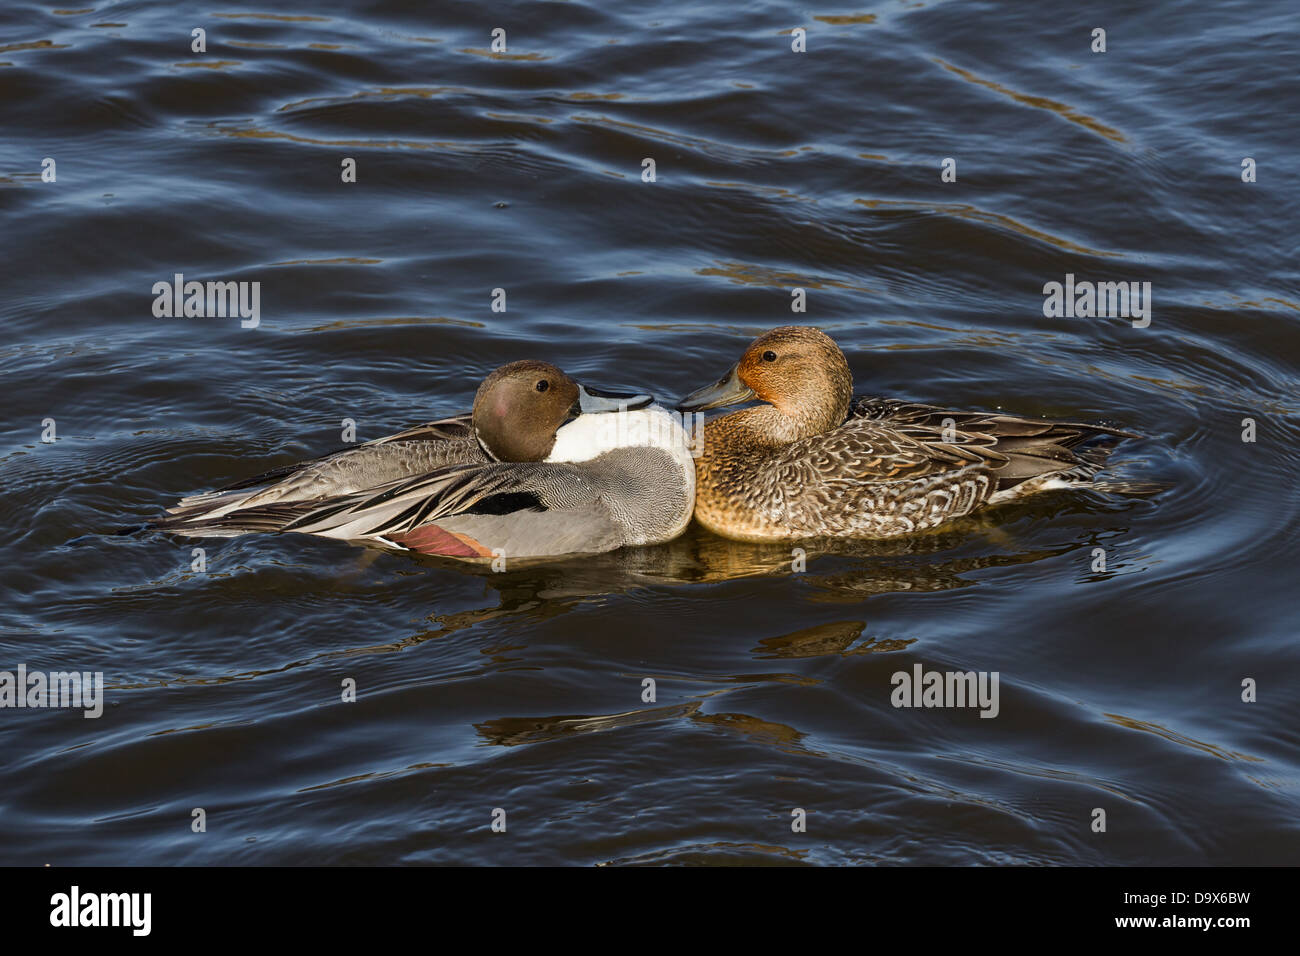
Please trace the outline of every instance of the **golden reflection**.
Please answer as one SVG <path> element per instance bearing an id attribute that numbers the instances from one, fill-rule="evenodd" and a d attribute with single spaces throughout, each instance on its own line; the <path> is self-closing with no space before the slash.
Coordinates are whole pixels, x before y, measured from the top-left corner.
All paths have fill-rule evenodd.
<path id="1" fill-rule="evenodd" d="M 41 49 L 63 49 L 68 47 L 68 44 L 55 44 L 49 40 L 44 40 L 40 41 L 36 41 L 17 43 L 0 46 L 0 53 L 23 51 Z"/>
<path id="2" fill-rule="evenodd" d="M 1092 249 L 1028 226 L 1005 215 L 988 212 L 972 205 L 951 203 L 933 203 L 914 201 L 860 199 L 854 201 L 871 209 L 924 211 L 948 215 L 998 226 L 1066 250 L 1099 257 L 1124 257 L 1119 253 Z"/>
<path id="3" fill-rule="evenodd" d="M 1185 380 L 1177 381 L 1172 379 L 1141 375 L 1134 373 L 1129 378 L 1156 386 L 1163 390 L 1184 391 L 1199 395 L 1211 395 L 1211 390 L 1202 383 Z"/>
<path id="4" fill-rule="evenodd" d="M 699 138 L 681 135 L 669 131 L 632 122 L 616 120 L 602 114 L 577 114 L 572 117 L 573 122 L 590 124 L 624 130 L 650 137 L 660 142 L 665 142 L 686 148 L 693 148 L 709 154 L 740 154 L 766 158 L 786 158 L 799 155 L 799 149 L 775 150 L 746 149 Z"/>
<path id="5" fill-rule="evenodd" d="M 288 22 L 329 22 L 330 18 L 324 17 L 304 15 L 285 15 L 261 13 L 215 13 L 211 16 L 224 19 L 257 19 Z"/>
<path id="6" fill-rule="evenodd" d="M 217 126 L 211 126 L 212 131 L 223 135 L 242 138 L 281 140 L 303 144 L 331 146 L 345 146 L 375 149 L 394 148 L 402 148 L 423 150 L 438 149 L 454 150 L 468 152 L 477 152 L 480 148 L 471 144 L 451 142 L 422 142 L 399 140 L 331 140 L 301 136 L 277 131 Z"/>
<path id="7" fill-rule="evenodd" d="M 474 55 L 497 60 L 536 61 L 550 60 L 550 57 L 536 53 L 513 54 L 509 53 L 498 53 L 490 50 L 478 48 L 461 48 L 458 52 Z"/>
<path id="8" fill-rule="evenodd" d="M 491 119 L 509 121 L 529 122 L 545 124 L 550 124 L 556 121 L 550 118 L 522 113 L 501 113 L 489 112 L 482 114 Z"/>
<path id="9" fill-rule="evenodd" d="M 695 700 L 684 703 L 606 715 L 576 715 L 509 717 L 491 719 L 474 725 L 484 745 L 508 747 L 550 742 L 570 736 L 602 732 L 666 720 L 690 719 L 708 727 L 739 734 L 759 743 L 785 750 L 810 753 L 803 745 L 806 734 L 786 724 L 766 720 L 743 713 L 721 713 L 705 714 L 700 711 L 701 701 Z"/>
<path id="10" fill-rule="evenodd" d="M 418 316 L 408 317 L 342 319 L 296 330 L 309 333 L 369 327 L 392 327 L 412 325 L 434 325 L 481 329 L 486 328 L 484 323 L 470 320 L 456 319 L 443 316 Z"/>
<path id="11" fill-rule="evenodd" d="M 874 23 L 877 19 L 875 14 L 854 14 L 852 15 L 834 15 L 814 16 L 812 19 L 834 25 L 865 24 Z"/>
<path id="12" fill-rule="evenodd" d="M 1254 300 L 1250 300 L 1235 298 L 1225 306 L 1209 301 L 1202 303 L 1209 308 L 1219 310 L 1249 309 L 1270 311 L 1270 306 L 1277 306 L 1296 311 L 1300 311 L 1300 304 L 1277 296 L 1267 296 Z"/>
<path id="13" fill-rule="evenodd" d="M 388 778 L 429 769 L 452 768 L 456 764 L 437 762 L 418 762 L 397 770 L 383 771 L 375 771 L 353 775 L 324 783 L 299 788 L 296 792 L 303 793 L 336 787 L 358 782 Z"/>
<path id="14" fill-rule="evenodd" d="M 229 60 L 218 60 L 216 61 L 190 61 L 173 63 L 172 66 L 179 68 L 192 68 L 221 69 L 231 66 L 241 66 L 243 61 Z"/>
<path id="15" fill-rule="evenodd" d="M 716 713 L 714 714 L 697 714 L 694 719 L 702 724 L 742 735 L 756 742 L 785 749 L 795 749 L 802 750 L 805 734 L 788 725 L 766 720 L 741 713 Z"/>
<path id="16" fill-rule="evenodd" d="M 472 92 L 460 87 L 420 87 L 404 88 L 382 87 L 377 90 L 357 92 L 349 96 L 326 96 L 310 97 L 288 103 L 277 108 L 275 112 L 286 112 L 317 103 L 327 103 L 331 104 L 370 98 L 395 99 L 410 97 L 426 99 L 447 93 L 458 93 L 467 94 Z"/>
<path id="17" fill-rule="evenodd" d="M 871 294 L 878 294 L 876 290 L 835 279 L 821 278 L 790 272 L 785 272 L 750 263 L 723 261 L 717 266 L 697 269 L 696 274 L 701 276 L 726 278 L 738 284 L 755 285 L 771 288 L 810 288 L 814 289 L 833 288 L 849 290 Z"/>
<path id="18" fill-rule="evenodd" d="M 969 346 L 993 349 L 1003 347 L 1008 343 L 1028 339 L 1032 341 L 1053 340 L 1059 337 L 1055 332 L 1036 331 L 1031 335 L 1004 329 L 993 329 L 983 330 L 946 326 L 934 321 L 882 319 L 878 323 L 886 326 L 909 327 L 951 334 L 951 341 L 884 344 L 876 347 L 887 350 L 896 350 L 947 348 L 954 342 Z M 1057 363 L 1046 362 L 1051 366 Z"/>
<path id="19" fill-rule="evenodd" d="M 1105 718 L 1122 727 L 1154 734 L 1172 742 L 1210 755 L 1226 761 L 1241 761 L 1257 763 L 1264 762 L 1263 758 L 1225 749 L 1203 741 L 1198 740 L 1153 722 L 1127 717 L 1122 715 L 1106 713 Z"/>
<path id="20" fill-rule="evenodd" d="M 1118 142 L 1126 142 L 1126 138 L 1119 131 L 1075 110 L 1067 105 L 1050 99 L 1021 93 L 995 82 L 977 76 L 969 71 L 948 63 L 936 56 L 933 61 L 968 81 L 992 90 L 1028 106 L 1053 112 L 1067 120 L 1082 126 L 1108 139 Z"/>
<path id="21" fill-rule="evenodd" d="M 868 639 L 856 647 L 852 647 L 861 637 L 866 625 L 865 621 L 841 621 L 816 625 L 779 636 L 761 639 L 752 652 L 757 659 L 797 659 L 830 656 L 838 656 L 901 651 L 917 639 Z"/>
<path id="22" fill-rule="evenodd" d="M 550 741 L 577 734 L 585 734 L 622 728 L 638 724 L 692 716 L 700 707 L 700 701 L 691 701 L 686 703 L 608 715 L 578 715 L 501 718 L 485 721 L 474 725 L 486 745 L 513 746 Z"/>

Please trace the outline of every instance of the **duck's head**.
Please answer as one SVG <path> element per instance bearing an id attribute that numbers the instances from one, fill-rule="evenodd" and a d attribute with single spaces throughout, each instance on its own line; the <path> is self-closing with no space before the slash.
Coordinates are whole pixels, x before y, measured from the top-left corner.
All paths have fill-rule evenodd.
<path id="1" fill-rule="evenodd" d="M 579 384 L 554 365 L 540 361 L 526 360 L 503 365 L 485 378 L 477 391 L 472 411 L 472 427 L 479 442 L 490 456 L 499 461 L 514 462 L 542 461 L 548 457 L 556 441 L 556 432 L 567 422 L 579 414 L 594 414 L 642 408 L 654 401 L 651 395 L 602 391 Z"/>
<path id="2" fill-rule="evenodd" d="M 840 424 L 847 415 L 852 395 L 852 377 L 843 353 L 831 338 L 814 327 L 788 326 L 774 329 L 754 340 L 737 363 L 717 383 L 700 389 L 687 396 L 676 406 L 679 411 L 700 411 L 758 399 L 773 406 L 783 415 L 801 425 L 800 432 L 815 434 Z"/>

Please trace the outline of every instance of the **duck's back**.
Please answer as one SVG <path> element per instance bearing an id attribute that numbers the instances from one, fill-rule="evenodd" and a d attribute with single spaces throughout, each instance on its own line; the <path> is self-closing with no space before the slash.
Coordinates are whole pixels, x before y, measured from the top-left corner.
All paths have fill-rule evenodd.
<path id="1" fill-rule="evenodd" d="M 353 494 L 450 465 L 483 463 L 490 460 L 473 435 L 468 414 L 425 424 L 319 458 L 274 469 L 214 491 L 186 497 L 168 511 L 172 517 L 157 525 L 179 531 L 224 518 L 225 528 L 204 530 L 229 534 L 242 533 L 238 525 L 227 517 L 247 509 L 268 505 L 319 501 Z"/>
<path id="2" fill-rule="evenodd" d="M 1085 424 L 1044 421 L 978 412 L 962 412 L 896 400 L 863 396 L 853 402 L 845 422 L 825 432 L 785 442 L 769 438 L 772 410 L 752 409 L 715 419 L 706 426 L 705 453 L 699 463 L 696 515 L 704 526 L 735 539 L 764 540 L 827 537 L 887 538 L 930 529 L 968 514 L 989 502 L 1046 488 L 1070 473 L 1087 478 L 1096 468 L 1069 449 L 1099 434 L 1127 434 Z"/>

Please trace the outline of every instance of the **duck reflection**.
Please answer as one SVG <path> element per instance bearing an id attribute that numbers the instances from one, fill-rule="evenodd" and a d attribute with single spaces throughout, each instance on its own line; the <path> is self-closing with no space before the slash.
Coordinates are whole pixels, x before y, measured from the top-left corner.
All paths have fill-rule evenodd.
<path id="1" fill-rule="evenodd" d="M 973 519 L 955 523 L 944 531 L 880 541 L 832 539 L 815 539 L 792 544 L 740 542 L 718 536 L 695 524 L 676 540 L 655 546 L 624 549 L 607 554 L 546 560 L 509 562 L 505 571 L 493 571 L 489 564 L 472 565 L 419 555 L 401 555 L 423 566 L 479 575 L 502 596 L 502 608 L 524 609 L 538 602 L 619 593 L 642 587 L 716 583 L 755 577 L 797 577 L 802 584 L 824 591 L 828 600 L 838 595 L 857 602 L 863 595 L 912 591 L 929 592 L 971 586 L 976 582 L 965 576 L 976 570 L 1032 563 L 1096 544 L 1094 533 L 1063 543 L 1025 544 L 994 522 Z M 1109 529 L 1107 533 L 1122 533 L 1123 529 Z"/>
<path id="2" fill-rule="evenodd" d="M 575 715 L 498 718 L 474 725 L 485 746 L 515 746 L 548 742 L 577 734 L 587 734 L 623 728 L 634 724 L 681 719 L 689 719 L 711 728 L 740 735 L 761 744 L 792 752 L 819 753 L 806 747 L 804 733 L 788 725 L 763 719 L 743 713 L 700 713 L 701 700 L 681 704 L 608 715 Z"/>
<path id="3" fill-rule="evenodd" d="M 827 539 L 788 544 L 739 542 L 718 536 L 695 524 L 673 542 L 594 555 L 508 563 L 507 569 L 496 573 L 491 566 L 378 549 L 368 551 L 355 572 L 364 575 L 371 564 L 394 560 L 409 562 L 429 572 L 431 585 L 442 581 L 442 573 L 477 576 L 497 599 L 493 605 L 449 612 L 434 608 L 427 618 L 431 625 L 397 641 L 352 649 L 342 654 L 361 654 L 400 649 L 500 620 L 533 626 L 609 596 L 650 588 L 670 588 L 762 578 L 796 583 L 808 601 L 859 605 L 867 597 L 894 593 L 943 591 L 977 585 L 974 571 L 1027 565 L 1095 546 L 1110 535 L 1123 535 L 1126 528 L 1078 527 L 1063 541 L 1060 524 L 1046 541 L 1038 515 L 1027 515 L 1028 540 L 1019 538 L 1005 515 L 989 518 L 977 516 L 955 522 L 940 531 L 880 541 Z M 763 639 L 754 650 L 756 658 L 793 658 L 835 653 L 871 653 L 898 650 L 910 642 L 864 638 L 862 621 L 843 621 Z M 1078 506 L 1062 506 L 1058 512 L 1078 512 Z"/>

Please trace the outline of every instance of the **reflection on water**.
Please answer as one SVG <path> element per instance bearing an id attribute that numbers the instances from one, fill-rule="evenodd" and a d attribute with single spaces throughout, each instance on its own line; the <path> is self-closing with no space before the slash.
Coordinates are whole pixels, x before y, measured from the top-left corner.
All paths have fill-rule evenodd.
<path id="1" fill-rule="evenodd" d="M 481 723 L 475 726 L 487 744 L 511 746 L 549 741 L 571 734 L 593 733 L 627 727 L 638 723 L 692 716 L 699 710 L 699 702 L 662 707 L 609 715 L 520 718 L 501 718 Z"/>
<path id="2" fill-rule="evenodd" d="M 936 57 L 934 62 L 964 79 L 970 82 L 995 91 L 1010 98 L 1016 102 L 1034 108 L 1048 110 L 1071 122 L 1076 123 L 1108 139 L 1121 143 L 1126 142 L 1125 136 L 1119 131 L 1102 123 L 1095 118 L 1082 114 L 1072 107 L 1045 97 L 1028 95 L 1015 91 L 995 82 L 980 77 L 968 70 L 963 69 Z"/>

